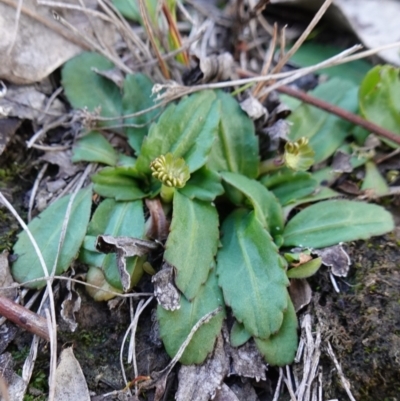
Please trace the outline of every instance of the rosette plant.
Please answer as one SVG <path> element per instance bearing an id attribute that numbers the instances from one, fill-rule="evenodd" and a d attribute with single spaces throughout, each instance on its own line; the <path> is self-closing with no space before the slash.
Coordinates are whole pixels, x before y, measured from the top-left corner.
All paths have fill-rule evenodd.
<path id="1" fill-rule="evenodd" d="M 81 190 L 73 201 L 68 197 L 56 202 L 30 224 L 49 266 L 53 266 L 58 236 L 69 200 L 73 210 L 64 243 L 55 271 L 62 274 L 76 257 L 88 266 L 87 281 L 101 287 L 103 291 L 91 291 L 98 300 L 113 297 L 107 290 L 117 292 L 130 291 L 149 268 L 148 254 L 141 250 L 151 239 L 146 228 L 147 209 L 144 200 L 159 199 L 171 224 L 167 238 L 155 252 L 163 253 L 161 260 L 173 268 L 173 282 L 179 294 L 176 306 L 167 310 L 162 304 L 157 307 L 160 334 L 168 354 L 173 358 L 197 321 L 212 311 L 219 310 L 209 321 L 197 330 L 180 360 L 184 364 L 202 363 L 212 349 L 228 313 L 231 317 L 230 339 L 232 346 L 240 346 L 252 338 L 268 364 L 285 365 L 293 361 L 297 346 L 298 327 L 296 313 L 288 291 L 290 279 L 306 277 L 317 270 L 306 265 L 290 269 L 282 252 L 293 247 L 320 248 L 389 232 L 393 227 L 392 216 L 380 206 L 346 200 L 327 199 L 338 195 L 333 191 L 323 193 L 312 173 L 306 171 L 312 164 L 313 149 L 307 138 L 295 138 L 286 144 L 284 153 L 270 156 L 281 160 L 271 172 L 264 168 L 268 163 L 260 160 L 258 139 L 253 122 L 245 113 L 231 94 L 221 91 L 204 91 L 192 94 L 166 106 L 164 110 L 127 117 L 154 104 L 151 98 L 152 82 L 143 74 L 127 75 L 121 91 L 114 83 L 95 73 L 92 69 L 107 70 L 114 66 L 97 54 L 85 53 L 65 64 L 62 75 L 65 94 L 74 108 L 98 109 L 103 117 L 123 118 L 129 127 L 118 128 L 131 147 L 130 151 L 118 152 L 100 131 L 112 130 L 116 120 L 101 119 L 97 129 L 87 132 L 76 143 L 72 160 L 107 164 L 92 176 L 93 190 L 101 199 L 91 216 L 92 187 Z M 14 277 L 23 282 L 43 276 L 33 249 L 23 232 L 13 250 L 20 256 L 13 266 Z M 101 253 L 98 246 L 98 236 L 111 236 L 116 240 L 129 238 L 137 241 L 135 251 L 117 250 L 113 253 Z M 53 223 L 52 237 L 40 235 L 49 220 Z M 162 269 L 162 263 L 151 266 L 156 271 Z M 31 286 L 43 286 L 43 282 L 34 282 Z M 27 268 L 26 254 L 30 259 Z"/>

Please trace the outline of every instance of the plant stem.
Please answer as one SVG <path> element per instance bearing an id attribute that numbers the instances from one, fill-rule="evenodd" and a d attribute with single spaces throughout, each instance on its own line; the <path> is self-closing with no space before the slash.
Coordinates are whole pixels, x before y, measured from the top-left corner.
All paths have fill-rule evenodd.
<path id="1" fill-rule="evenodd" d="M 259 176 L 265 175 L 266 174 L 277 170 L 283 167 L 284 165 L 283 159 L 280 157 L 276 157 L 274 158 L 265 160 L 260 163 L 259 168 Z"/>
<path id="2" fill-rule="evenodd" d="M 280 86 L 277 91 L 298 99 L 304 102 L 319 108 L 337 116 L 354 124 L 362 127 L 369 131 L 386 138 L 400 145 L 400 135 L 396 134 L 361 117 L 339 107 L 312 96 L 302 91 L 294 89 L 288 86 Z"/>
<path id="3" fill-rule="evenodd" d="M 162 200 L 166 203 L 170 203 L 172 202 L 175 190 L 175 188 L 174 187 L 170 187 L 163 184 L 161 187 L 161 190 L 160 195 Z"/>

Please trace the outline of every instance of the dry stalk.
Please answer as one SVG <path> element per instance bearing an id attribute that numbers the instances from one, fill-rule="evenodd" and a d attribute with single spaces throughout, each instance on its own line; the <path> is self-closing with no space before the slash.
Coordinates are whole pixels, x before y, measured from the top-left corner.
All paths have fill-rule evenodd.
<path id="1" fill-rule="evenodd" d="M 275 49 L 278 31 L 278 27 L 276 23 L 275 22 L 272 38 L 269 44 L 269 47 L 267 53 L 266 51 L 266 55 L 263 67 L 261 73 L 261 75 L 267 75 L 271 66 Z M 258 82 L 253 91 L 253 96 L 256 97 L 262 88 L 264 83 Z"/>
<path id="2" fill-rule="evenodd" d="M 123 294 L 115 292 L 110 290 L 104 289 L 101 287 L 76 279 L 70 277 L 62 276 L 54 275 L 56 276 L 45 278 L 47 277 L 43 277 L 31 280 L 21 283 L 14 283 L 13 285 L 1 288 L 5 290 L 10 289 L 20 288 L 27 285 L 42 281 L 51 280 L 49 279 L 71 282 L 79 284 L 96 289 L 101 290 L 104 292 L 114 295 L 115 297 L 126 298 L 133 298 L 148 297 L 153 295 L 153 293 L 131 293 Z M 32 297 L 31 297 L 30 301 L 24 306 L 28 308 Z"/>
<path id="3" fill-rule="evenodd" d="M 117 57 L 114 57 L 109 51 L 104 49 L 87 36 L 82 34 L 79 30 L 65 19 L 58 14 L 54 12 L 53 13 L 54 18 L 71 31 L 76 35 L 84 40 L 88 44 L 90 48 L 95 50 L 111 61 L 119 68 L 126 73 L 132 73 L 133 71 L 122 62 L 122 60 Z"/>
<path id="4" fill-rule="evenodd" d="M 285 55 L 285 56 L 280 59 L 278 63 L 273 70 L 273 72 L 278 72 L 288 61 L 296 52 L 304 42 L 325 13 L 326 11 L 333 1 L 334 0 L 326 0 L 315 15 L 310 23 L 289 51 Z"/>
<path id="5" fill-rule="evenodd" d="M 170 79 L 170 75 L 167 66 L 162 58 L 155 39 L 152 26 L 151 25 L 144 0 L 139 0 L 139 6 L 141 15 L 147 34 L 160 66 L 161 71 L 165 79 Z"/>
<path id="6" fill-rule="evenodd" d="M 348 396 L 351 401 L 356 401 L 354 397 L 351 392 L 349 383 L 344 374 L 340 364 L 336 357 L 331 345 L 329 341 L 328 340 L 327 347 L 327 351 L 328 355 L 332 360 L 333 361 L 342 384 Z"/>
<path id="7" fill-rule="evenodd" d="M 64 2 L 60 2 L 45 0 L 37 0 L 37 4 L 53 8 L 72 10 L 80 11 L 88 15 L 90 15 L 94 17 L 99 18 L 107 22 L 113 23 L 114 21 L 109 17 L 103 13 L 96 10 L 90 9 L 81 4 L 81 6 L 73 4 L 69 4 Z"/>
<path id="8" fill-rule="evenodd" d="M 144 44 L 140 38 L 130 26 L 129 24 L 119 11 L 113 4 L 113 3 L 107 0 L 96 0 L 100 6 L 114 21 L 126 43 L 131 52 L 131 54 L 136 56 L 139 62 L 143 61 L 140 56 L 140 51 L 149 59 L 153 58 L 152 57 L 151 53 L 147 46 Z"/>
<path id="9" fill-rule="evenodd" d="M 47 325 L 46 319 L 39 315 L 31 311 L 27 308 L 15 302 L 4 296 L 0 296 L 0 315 L 6 318 L 20 327 L 42 338 L 47 341 L 50 341 L 50 338 Z"/>
<path id="10" fill-rule="evenodd" d="M 13 207 L 0 191 L 0 200 L 14 216 L 27 234 L 34 248 L 46 278 L 50 277 L 49 271 L 47 267 L 40 249 L 34 237 L 25 223 Z M 25 382 L 25 392 L 33 371 L 34 362 L 35 362 L 37 354 L 37 348 L 39 341 L 38 337 L 34 336 L 31 347 L 30 353 L 24 364 L 23 371 L 23 378 Z M 56 317 L 54 299 L 51 280 L 46 280 L 46 291 L 49 295 L 50 303 L 50 321 L 52 326 L 56 327 Z M 57 348 L 57 343 L 49 331 L 50 338 L 51 356 L 51 365 L 50 374 L 56 366 L 56 358 L 58 356 L 53 354 L 53 350 Z M 49 383 L 50 390 L 49 391 L 49 401 L 53 401 L 54 395 L 54 391 L 52 383 Z M 41 306 L 39 307 L 38 314 L 41 308 L 43 304 L 43 297 Z"/>
<path id="11" fill-rule="evenodd" d="M 147 299 L 147 301 L 141 300 L 137 306 L 135 315 L 131 323 L 126 331 L 124 336 L 122 342 L 120 350 L 120 363 L 121 369 L 126 389 L 130 395 L 129 383 L 128 383 L 124 367 L 123 358 L 123 351 L 125 343 L 129 334 L 131 333 L 131 337 L 133 344 L 132 355 L 127 355 L 130 360 L 132 356 L 134 371 L 134 376 L 138 378 L 138 373 L 136 361 L 135 348 L 135 335 L 138 323 L 139 318 L 142 312 L 153 299 L 154 297 L 152 296 Z M 136 396 L 138 391 L 137 385 L 135 382 L 135 388 Z"/>
<path id="12" fill-rule="evenodd" d="M 36 194 L 40 183 L 47 169 L 49 163 L 45 163 L 42 167 L 38 174 L 33 186 L 31 192 L 29 200 L 28 215 L 28 223 L 31 221 L 32 217 L 32 211 L 35 199 Z"/>

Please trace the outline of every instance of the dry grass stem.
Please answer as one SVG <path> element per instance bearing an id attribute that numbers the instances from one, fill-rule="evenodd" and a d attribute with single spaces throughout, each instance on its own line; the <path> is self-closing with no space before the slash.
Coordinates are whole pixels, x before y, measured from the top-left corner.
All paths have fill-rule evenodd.
<path id="1" fill-rule="evenodd" d="M 47 169 L 49 163 L 45 163 L 42 167 L 38 174 L 33 186 L 31 192 L 29 200 L 28 213 L 28 224 L 32 219 L 32 211 L 35 199 L 36 194 L 40 183 Z"/>
<path id="2" fill-rule="evenodd" d="M 276 23 L 274 25 L 273 35 L 269 44 L 269 47 L 265 55 L 265 59 L 263 67 L 261 71 L 261 75 L 267 75 L 270 69 L 272 62 L 275 50 L 278 31 L 278 27 Z M 261 82 L 258 82 L 253 91 L 253 96 L 256 97 L 262 88 L 265 83 Z"/>
<path id="3" fill-rule="evenodd" d="M 280 59 L 278 63 L 273 70 L 273 72 L 278 72 L 290 59 L 296 52 L 304 42 L 325 13 L 329 6 L 332 4 L 333 0 L 326 0 L 315 15 L 310 23 L 289 51 L 285 55 L 285 56 Z"/>
<path id="4" fill-rule="evenodd" d="M 332 360 L 337 370 L 338 375 L 345 390 L 348 396 L 351 401 L 357 401 L 354 397 L 351 392 L 349 383 L 344 374 L 340 364 L 337 359 L 335 355 L 331 345 L 329 341 L 328 340 L 327 347 L 327 351 L 328 355 Z"/>
<path id="5" fill-rule="evenodd" d="M 87 15 L 91 15 L 92 16 L 103 20 L 107 22 L 114 23 L 113 19 L 112 19 L 103 13 L 99 11 L 88 8 L 83 5 L 79 6 L 79 5 L 64 3 L 66 2 L 60 2 L 45 0 L 37 0 L 37 4 L 53 8 L 62 9 L 81 11 Z"/>
<path id="6" fill-rule="evenodd" d="M 295 360 L 298 364 L 302 358 L 302 377 L 300 381 L 297 379 L 297 375 L 295 373 L 296 384 L 297 388 L 296 395 L 298 401 L 311 401 L 315 398 L 318 391 L 322 391 L 319 386 L 319 380 L 317 383 L 317 372 L 319 364 L 321 352 L 321 332 L 318 326 L 314 336 L 312 329 L 312 320 L 310 314 L 306 314 L 302 319 L 301 324 L 301 336 L 297 354 Z"/>
<path id="7" fill-rule="evenodd" d="M 273 400 L 271 401 L 278 401 L 279 399 L 280 393 L 283 377 L 283 370 L 281 369 L 279 369 L 279 376 L 278 380 L 274 394 Z"/>
<path id="8" fill-rule="evenodd" d="M 27 143 L 27 148 L 31 148 L 36 141 L 44 135 L 50 130 L 58 127 L 62 125 L 68 120 L 69 116 L 65 114 L 60 117 L 54 121 L 44 126 L 35 133 L 32 137 Z"/>
<path id="9" fill-rule="evenodd" d="M 139 318 L 142 312 L 153 299 L 155 297 L 151 296 L 144 303 L 144 300 L 140 300 L 136 309 L 136 312 L 133 320 L 126 331 L 124 336 L 122 342 L 120 350 L 120 364 L 124 382 L 126 387 L 125 387 L 128 393 L 131 394 L 128 381 L 126 375 L 124 367 L 123 356 L 123 350 L 128 336 L 131 332 L 131 338 L 133 338 L 133 343 L 134 343 L 134 339 L 136 332 L 137 327 Z M 131 360 L 133 360 L 134 371 L 135 379 L 138 375 L 138 371 L 137 368 L 135 352 L 135 345 L 134 345 L 132 351 L 134 354 Z M 135 389 L 137 395 L 137 387 L 135 383 Z M 130 359 L 130 355 L 128 355 L 128 359 Z"/>
<path id="10" fill-rule="evenodd" d="M 1 288 L 5 290 L 8 289 L 22 288 L 21 287 L 38 282 L 53 279 L 53 280 L 58 280 L 76 283 L 85 286 L 104 291 L 105 292 L 116 296 L 122 298 L 133 298 L 148 297 L 153 295 L 153 293 L 131 293 L 123 294 L 109 290 L 103 288 L 92 284 L 90 284 L 84 281 L 65 276 L 54 275 L 53 277 L 43 277 L 31 280 L 21 283 L 16 283 L 10 286 L 5 286 Z M 25 307 L 29 308 L 31 298 Z"/>
<path id="11" fill-rule="evenodd" d="M 329 276 L 333 287 L 336 293 L 340 293 L 340 289 L 337 283 L 335 276 L 330 272 L 329 271 Z"/>
<path id="12" fill-rule="evenodd" d="M 46 115 L 48 115 L 49 110 L 54 101 L 63 91 L 64 90 L 63 87 L 59 87 L 54 91 L 46 102 L 46 104 L 45 108 L 42 113 L 42 117 L 41 115 L 38 119 L 38 124 L 42 123 L 43 120 Z"/>
<path id="13" fill-rule="evenodd" d="M 125 42 L 130 50 L 131 54 L 135 56 L 140 63 L 144 60 L 140 57 L 141 52 L 147 59 L 153 58 L 149 49 L 143 42 L 140 38 L 130 26 L 126 19 L 122 16 L 118 9 L 110 1 L 96 0 L 100 6 L 109 17 L 113 19 L 117 27 L 119 27 L 119 31 Z"/>
<path id="14" fill-rule="evenodd" d="M 170 75 L 167 66 L 162 58 L 155 39 L 152 26 L 151 25 L 144 0 L 138 0 L 141 15 L 146 31 L 154 52 L 159 63 L 160 68 L 163 75 L 165 79 L 170 79 Z"/>
<path id="15" fill-rule="evenodd" d="M 74 26 L 68 22 L 68 21 L 58 14 L 54 12 L 53 14 L 55 19 L 60 22 L 63 26 L 67 28 L 71 31 L 76 35 L 84 40 L 91 49 L 91 50 L 95 50 L 111 61 L 119 68 L 124 72 L 128 74 L 134 72 L 130 68 L 125 65 L 120 58 L 112 56 L 108 50 L 104 49 L 87 36 L 83 34 Z"/>

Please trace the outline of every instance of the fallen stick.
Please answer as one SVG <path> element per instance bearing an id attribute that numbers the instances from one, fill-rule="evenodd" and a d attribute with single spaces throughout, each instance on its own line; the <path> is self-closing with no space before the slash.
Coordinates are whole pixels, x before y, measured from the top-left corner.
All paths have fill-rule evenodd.
<path id="1" fill-rule="evenodd" d="M 18 326 L 40 337 L 49 342 L 50 340 L 48 331 L 47 322 L 45 318 L 14 302 L 8 298 L 0 295 L 0 314 Z"/>

